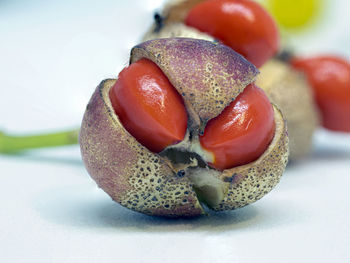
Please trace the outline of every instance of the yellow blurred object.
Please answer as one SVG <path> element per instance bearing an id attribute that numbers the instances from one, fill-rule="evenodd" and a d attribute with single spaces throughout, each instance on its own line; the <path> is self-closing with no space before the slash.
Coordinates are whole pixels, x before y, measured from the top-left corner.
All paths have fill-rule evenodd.
<path id="1" fill-rule="evenodd" d="M 314 19 L 318 16 L 322 8 L 323 0 L 264 0 L 263 3 L 271 13 L 277 21 L 280 26 L 286 29 L 301 29 L 307 26 L 312 23 Z"/>

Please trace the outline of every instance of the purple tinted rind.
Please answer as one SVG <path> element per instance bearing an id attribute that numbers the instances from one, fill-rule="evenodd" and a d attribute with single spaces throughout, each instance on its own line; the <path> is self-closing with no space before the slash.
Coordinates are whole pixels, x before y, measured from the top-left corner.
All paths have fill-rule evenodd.
<path id="1" fill-rule="evenodd" d="M 126 207 L 146 214 L 173 217 L 196 216 L 204 213 L 193 190 L 193 186 L 187 177 L 179 178 L 174 173 L 160 156 L 151 152 L 139 143 L 124 129 L 111 107 L 108 95 L 109 88 L 114 85 L 115 80 L 106 80 L 97 88 L 90 101 L 84 116 L 80 137 L 81 149 L 84 162 L 90 174 L 101 188 L 107 192 L 114 200 Z M 258 72 L 255 67 L 242 58 L 240 59 L 224 46 L 211 44 L 206 41 L 183 39 L 175 40 L 156 40 L 139 45 L 132 50 L 131 63 L 144 57 L 156 62 L 184 98 L 185 103 L 190 102 L 193 109 L 204 120 L 217 116 L 227 104 L 231 102 L 248 84 L 252 82 Z M 224 200 L 217 206 L 211 208 L 217 211 L 238 208 L 258 200 L 275 186 L 282 174 L 288 158 L 288 141 L 286 129 L 282 117 L 278 114 L 281 124 L 277 124 L 275 139 L 264 155 L 255 162 L 242 166 L 223 171 L 219 178 L 224 182 L 231 182 Z M 198 55 L 193 64 L 189 63 L 185 53 Z M 233 59 L 236 59 L 238 69 L 230 70 L 233 66 Z M 214 45 L 217 49 L 206 51 L 210 45 Z M 169 48 L 177 48 L 181 51 L 168 51 Z M 204 50 L 205 54 L 195 52 Z M 179 70 L 174 69 L 179 66 Z"/>
<path id="2" fill-rule="evenodd" d="M 160 156 L 148 150 L 134 139 L 122 126 L 110 105 L 108 94 L 109 89 L 115 82 L 115 80 L 106 80 L 101 83 L 94 93 L 86 109 L 81 127 L 79 139 L 81 148 L 82 157 L 86 168 L 91 176 L 96 182 L 100 188 L 110 195 L 112 199 L 124 206 L 133 210 L 147 214 L 172 217 L 185 216 L 196 216 L 202 214 L 203 211 L 193 190 L 191 182 L 186 178 L 178 178 Z"/>
<path id="3" fill-rule="evenodd" d="M 259 72 L 254 66 L 240 55 L 225 45 L 204 40 L 184 38 L 175 38 L 171 39 L 158 39 L 145 42 L 140 44 L 132 49 L 130 63 L 133 63 L 142 58 L 148 58 L 157 64 L 173 85 L 187 102 L 189 102 L 195 111 L 204 122 L 219 115 L 224 108 L 240 94 L 247 85 L 253 82 Z"/>
<path id="4" fill-rule="evenodd" d="M 122 147 L 123 142 L 115 139 L 123 136 L 121 132 L 112 128 L 114 125 L 110 117 L 110 113 L 105 107 L 101 94 L 100 87 L 104 85 L 104 80 L 94 93 L 87 106 L 80 131 L 79 141 L 80 141 L 82 155 L 85 166 L 92 177 L 104 191 L 111 195 L 114 195 L 114 199 L 119 200 L 128 189 L 129 187 L 123 175 L 123 173 L 132 163 L 136 161 L 135 156 L 129 148 Z M 106 143 L 105 138 L 109 138 L 114 143 Z M 116 169 L 112 177 L 110 174 L 112 169 Z M 109 162 L 113 159 L 112 163 Z"/>

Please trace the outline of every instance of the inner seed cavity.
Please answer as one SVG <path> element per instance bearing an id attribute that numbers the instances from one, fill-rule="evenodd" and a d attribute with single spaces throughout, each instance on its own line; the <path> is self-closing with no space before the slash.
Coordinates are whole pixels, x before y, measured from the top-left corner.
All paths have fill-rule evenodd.
<path id="1" fill-rule="evenodd" d="M 208 167 L 207 163 L 200 154 L 191 151 L 196 143 L 187 141 L 187 143 L 180 143 L 180 145 L 174 145 L 165 149 L 159 154 L 169 160 L 169 165 L 177 176 L 179 178 L 187 177 L 193 184 L 193 189 L 195 192 L 199 201 L 209 207 L 214 207 L 220 204 L 223 200 L 228 187 L 228 184 L 219 179 L 221 172 Z"/>

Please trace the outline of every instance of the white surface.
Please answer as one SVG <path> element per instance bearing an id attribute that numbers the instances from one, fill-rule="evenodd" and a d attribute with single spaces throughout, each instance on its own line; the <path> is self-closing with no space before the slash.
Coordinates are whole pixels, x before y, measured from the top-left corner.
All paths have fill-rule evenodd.
<path id="1" fill-rule="evenodd" d="M 20 156 L 0 156 L 0 262 L 216 262 L 350 262 L 350 198 L 349 194 L 350 176 L 350 136 L 341 136 L 320 131 L 315 139 L 315 150 L 310 159 L 289 166 L 281 182 L 276 189 L 257 203 L 236 211 L 214 214 L 209 217 L 189 220 L 170 220 L 145 216 L 128 210 L 111 201 L 88 176 L 80 160 L 79 150 L 77 146 L 51 150 L 43 150 Z M 58 1 L 53 4 L 43 1 L 0 1 L 0 81 L 2 94 L 0 98 L 0 127 L 12 132 L 48 130 L 79 125 L 86 102 L 96 85 L 104 78 L 114 76 L 127 61 L 129 48 L 133 45 L 151 22 L 152 10 L 163 1 L 103 1 L 98 2 L 88 1 Z M 337 52 L 348 55 L 350 43 L 349 31 L 336 31 L 330 35 L 342 37 L 332 39 L 326 34 L 328 51 L 334 48 L 331 43 L 336 43 Z M 345 24 L 349 25 L 349 16 L 339 15 Z M 342 8 L 336 7 L 340 10 L 348 10 L 349 6 Z"/>

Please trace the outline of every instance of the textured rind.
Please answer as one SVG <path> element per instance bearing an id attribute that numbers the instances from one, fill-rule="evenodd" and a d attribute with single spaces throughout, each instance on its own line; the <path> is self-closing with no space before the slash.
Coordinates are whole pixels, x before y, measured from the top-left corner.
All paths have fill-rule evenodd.
<path id="1" fill-rule="evenodd" d="M 290 159 L 295 160 L 299 159 L 307 155 L 310 151 L 312 147 L 312 137 L 319 124 L 319 118 L 317 109 L 314 103 L 312 91 L 302 74 L 294 70 L 287 64 L 281 61 L 275 60 L 270 60 L 260 69 L 261 73 L 255 83 L 266 92 L 272 102 L 279 105 L 287 121 L 290 144 Z"/>
<path id="2" fill-rule="evenodd" d="M 147 214 L 172 217 L 187 216 L 197 216 L 203 214 L 203 210 L 197 199 L 191 183 L 187 177 L 178 178 L 160 156 L 151 152 L 139 143 L 125 130 L 114 112 L 110 102 L 108 93 L 116 80 L 105 80 L 98 86 L 86 108 L 79 136 L 83 161 L 90 175 L 105 192 L 110 195 L 113 200 L 130 209 Z"/>
<path id="3" fill-rule="evenodd" d="M 130 209 L 150 215 L 173 217 L 189 217 L 198 216 L 205 213 L 202 208 L 193 189 L 193 185 L 187 177 L 177 177 L 166 163 L 162 157 L 148 150 L 134 139 L 123 127 L 114 113 L 108 97 L 108 92 L 116 80 L 105 80 L 98 86 L 91 99 L 84 115 L 79 137 L 83 161 L 90 175 L 96 182 L 113 200 Z M 248 164 L 223 171 L 218 178 L 228 185 L 226 196 L 220 204 L 210 208 L 216 211 L 230 210 L 240 208 L 258 200 L 273 189 L 280 179 L 288 160 L 288 137 L 285 123 L 279 110 L 274 106 L 276 126 L 276 130 L 274 138 L 266 152 L 257 160 Z"/>
<path id="4" fill-rule="evenodd" d="M 286 124 L 280 111 L 276 106 L 274 106 L 276 129 L 275 135 L 269 147 L 260 158 L 255 161 L 248 164 L 230 169 L 224 170 L 220 177 L 221 181 L 230 183 L 226 196 L 222 202 L 216 206 L 211 208 L 216 211 L 219 211 L 235 209 L 245 206 L 260 199 L 274 188 L 280 180 L 288 161 L 289 150 L 288 145 L 288 137 Z"/>
<path id="5" fill-rule="evenodd" d="M 184 38 L 174 38 L 170 39 L 158 39 L 144 42 L 134 47 L 131 52 L 130 64 L 144 58 L 150 59 L 158 65 L 184 99 L 185 103 L 190 104 L 193 109 L 204 123 L 210 119 L 215 117 L 221 113 L 223 109 L 241 93 L 246 86 L 254 81 L 258 73 L 257 69 L 240 55 L 224 45 L 203 40 Z"/>

